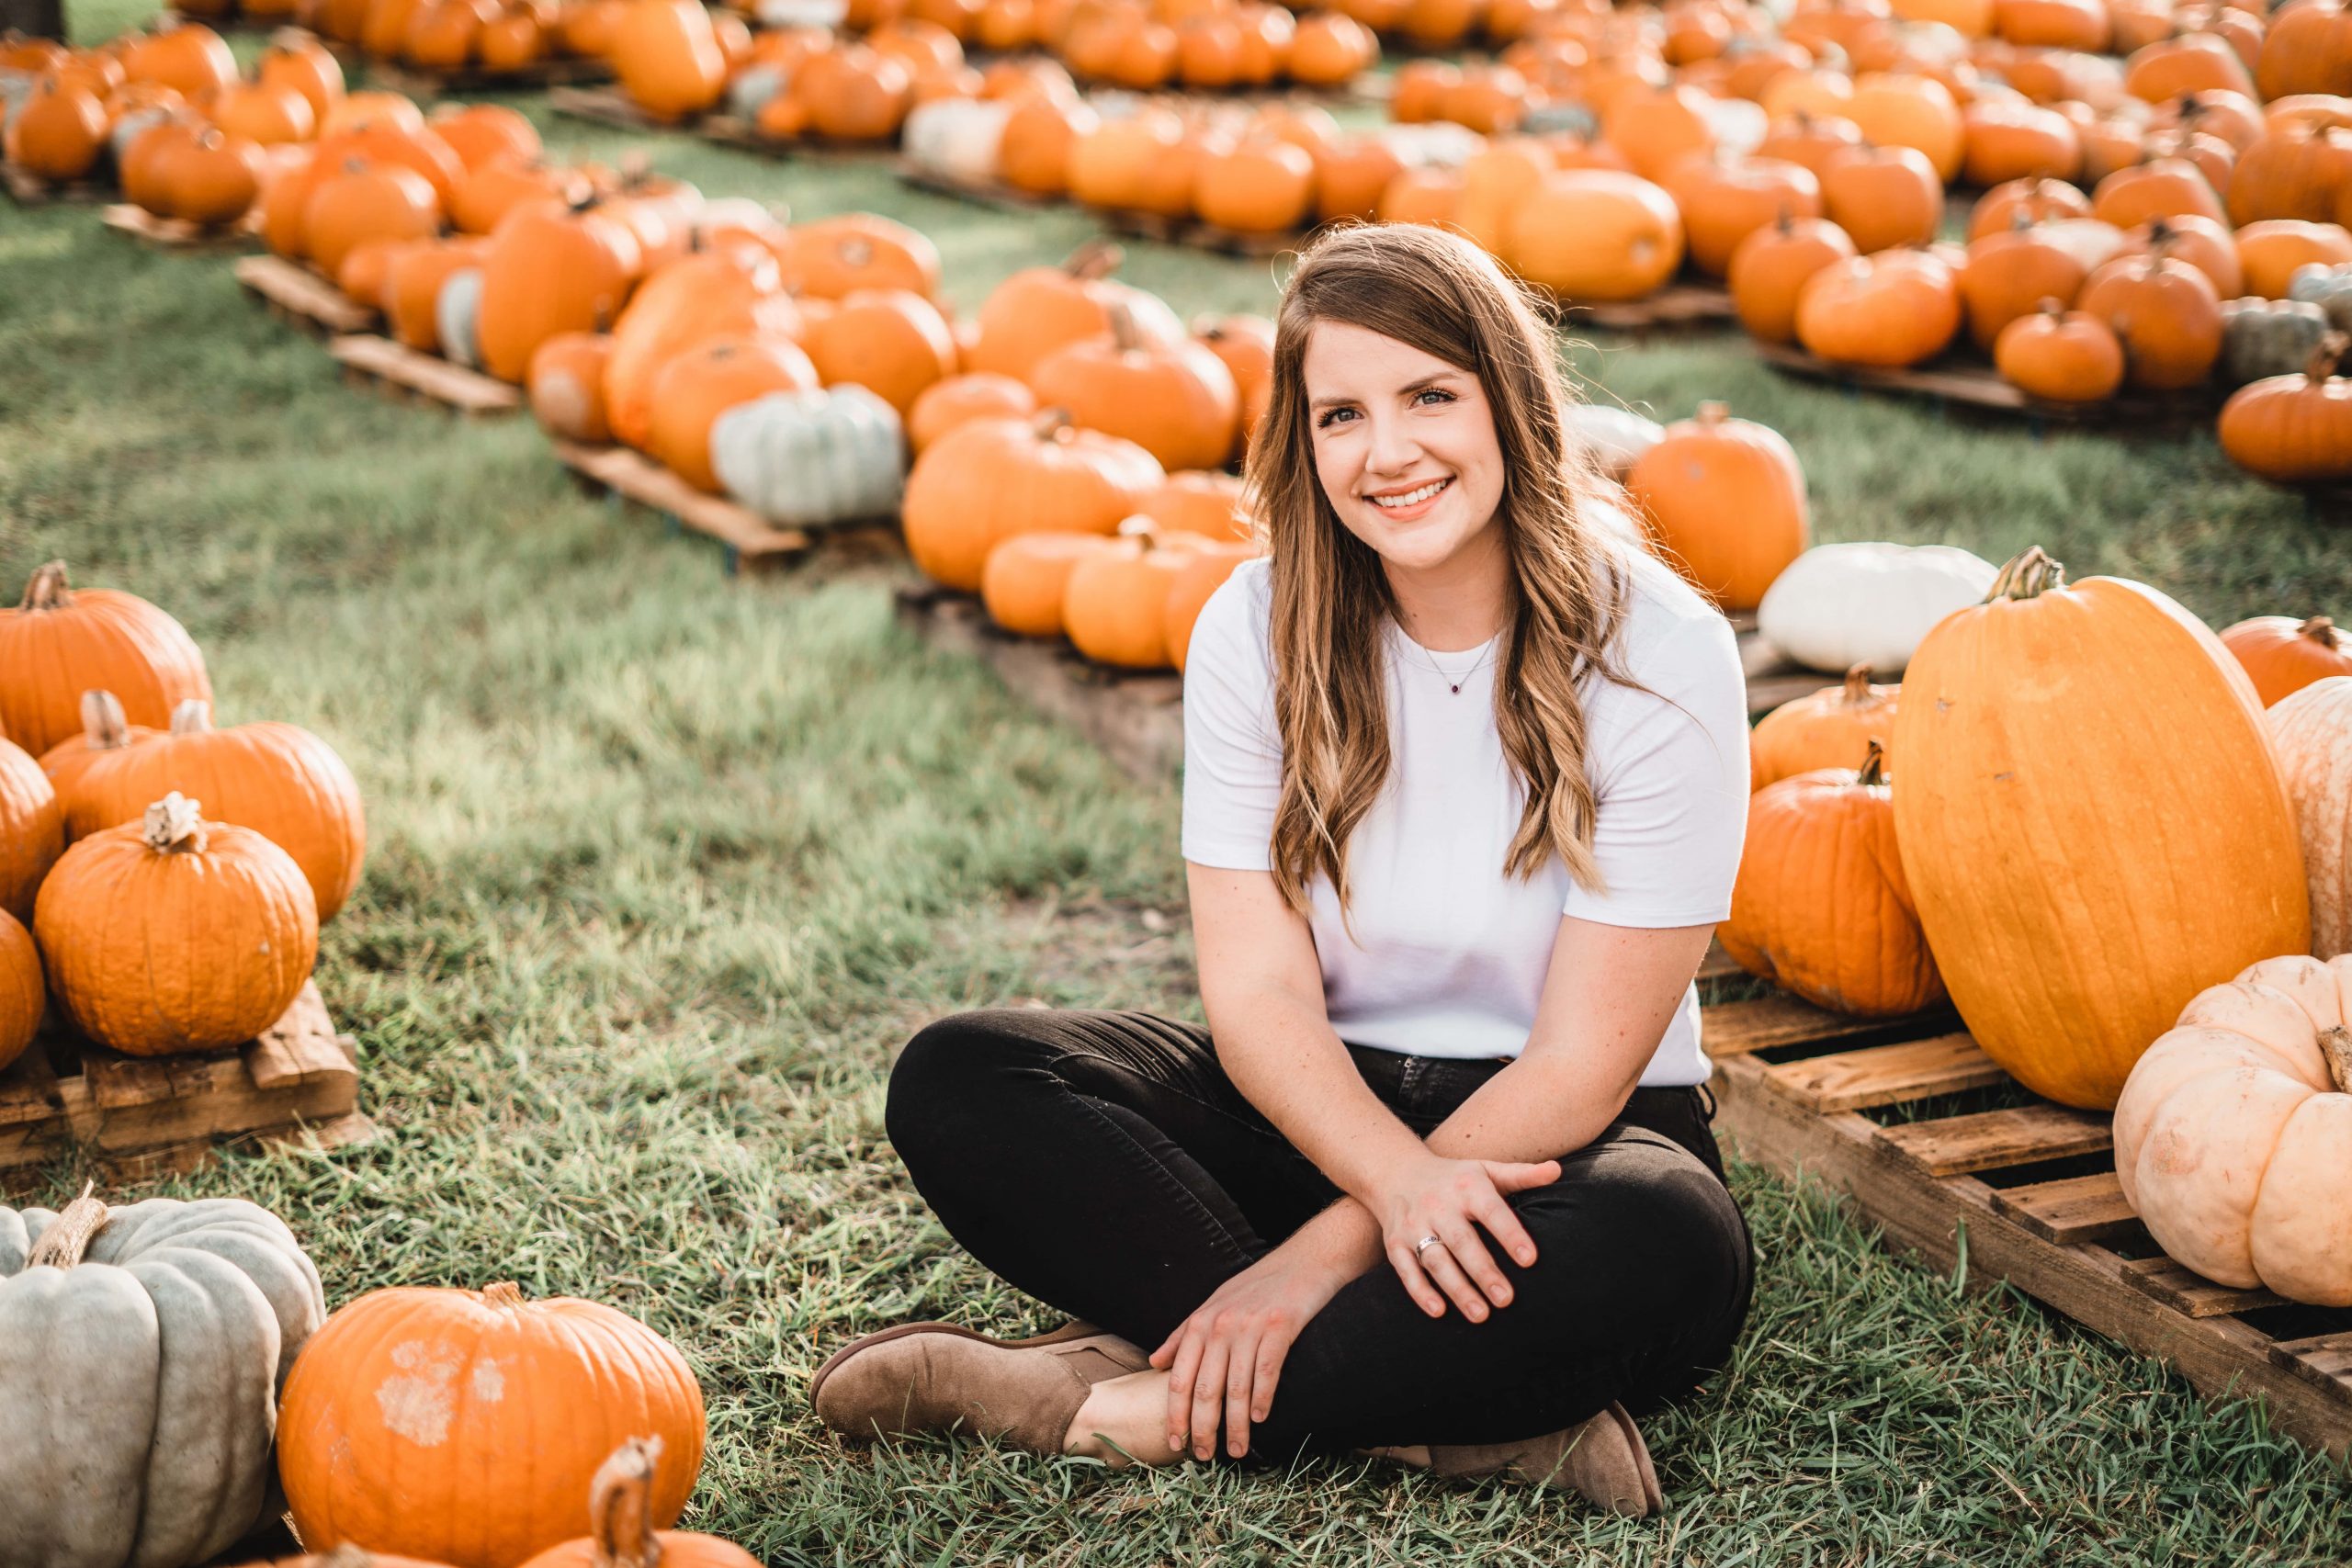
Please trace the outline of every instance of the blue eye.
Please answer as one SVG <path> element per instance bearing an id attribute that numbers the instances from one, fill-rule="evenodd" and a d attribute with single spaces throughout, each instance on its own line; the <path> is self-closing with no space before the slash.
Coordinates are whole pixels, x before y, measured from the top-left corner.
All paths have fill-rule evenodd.
<path id="1" fill-rule="evenodd" d="M 1316 422 L 1317 429 L 1327 428 L 1344 416 L 1351 417 L 1355 411 L 1346 408 L 1335 408 L 1325 411 Z"/>
<path id="2" fill-rule="evenodd" d="M 1450 402 L 1456 400 L 1454 395 L 1445 389 L 1438 388 L 1426 388 L 1415 395 L 1415 400 L 1417 404 L 1423 399 L 1434 398 L 1443 402 Z"/>

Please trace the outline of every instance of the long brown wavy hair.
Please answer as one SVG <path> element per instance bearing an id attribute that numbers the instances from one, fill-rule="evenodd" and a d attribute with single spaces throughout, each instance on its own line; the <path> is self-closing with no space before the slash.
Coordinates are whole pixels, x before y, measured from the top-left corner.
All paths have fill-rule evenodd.
<path id="1" fill-rule="evenodd" d="M 1332 230 L 1307 248 L 1287 283 L 1279 310 L 1270 404 L 1247 465 L 1247 486 L 1270 543 L 1275 713 L 1283 750 L 1282 786 L 1271 846 L 1274 880 L 1288 905 L 1304 912 L 1314 876 L 1326 874 L 1348 908 L 1347 842 L 1386 784 L 1392 763 L 1385 697 L 1384 624 L 1396 610 L 1381 558 L 1341 524 L 1317 477 L 1303 365 L 1312 328 L 1322 321 L 1351 324 L 1398 341 L 1476 375 L 1492 410 L 1505 477 L 1497 515 L 1510 565 L 1506 620 L 1495 655 L 1495 712 L 1502 746 L 1526 796 L 1504 869 L 1521 879 L 1534 876 L 1556 852 L 1578 886 L 1603 891 L 1591 848 L 1597 812 L 1586 765 L 1589 734 L 1577 682 L 1589 671 L 1629 684 L 1611 651 L 1629 589 L 1591 509 L 1615 489 L 1565 436 L 1562 412 L 1572 398 L 1557 359 L 1548 311 L 1473 243 L 1429 226 L 1390 223 Z"/>

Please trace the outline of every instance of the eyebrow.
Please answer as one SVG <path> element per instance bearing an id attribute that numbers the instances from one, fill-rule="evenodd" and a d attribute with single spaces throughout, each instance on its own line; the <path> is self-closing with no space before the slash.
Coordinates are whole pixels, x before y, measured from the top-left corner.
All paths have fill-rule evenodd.
<path id="1" fill-rule="evenodd" d="M 1408 398 L 1420 391 L 1464 377 L 1467 373 L 1450 368 L 1418 379 L 1398 389 L 1398 396 Z M 1309 412 L 1317 412 L 1327 408 L 1345 405 L 1358 400 L 1348 397 L 1329 397 L 1312 400 L 1309 405 Z"/>

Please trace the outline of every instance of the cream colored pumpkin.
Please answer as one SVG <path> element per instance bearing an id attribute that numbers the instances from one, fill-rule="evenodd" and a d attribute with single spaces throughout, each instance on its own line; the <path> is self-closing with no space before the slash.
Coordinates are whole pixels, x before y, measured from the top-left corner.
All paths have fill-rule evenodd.
<path id="1" fill-rule="evenodd" d="M 1664 438 L 1662 425 L 1628 409 L 1598 403 L 1576 402 L 1563 410 L 1563 422 L 1570 437 L 1592 456 L 1600 468 L 1611 477 L 1622 480 L 1641 455 Z"/>
<path id="2" fill-rule="evenodd" d="M 1758 631 L 1766 641 L 1805 667 L 1838 672 L 1861 663 L 1885 678 L 1899 678 L 1927 631 L 1952 611 L 1982 603 L 1997 572 L 1994 565 L 1962 548 L 1941 546 L 1913 547 L 1883 542 L 1854 542 L 1815 547 L 1788 566 L 1767 590 L 1758 609 Z"/>
<path id="3" fill-rule="evenodd" d="M 2114 1141 L 2118 1177 L 2128 1201 L 2169 1257 L 2211 1280 L 2236 1288 L 2265 1286 L 2286 1299 L 2332 1306 L 2352 1305 L 2352 1204 L 2344 1201 L 2343 1180 L 2352 1163 L 2352 960 L 2290 956 L 2263 961 L 2191 999 L 2174 1029 L 2157 1039 L 2133 1067 L 2115 1109 Z"/>
<path id="4" fill-rule="evenodd" d="M 113 1210 L 87 1195 L 62 1212 L 0 1207 L 0 1470 L 11 1492 L 0 1529 L 0 1561 L 51 1568 L 179 1568 L 220 1554 L 264 1518 L 272 1487 L 278 1390 L 296 1356 L 326 1317 L 320 1277 L 284 1223 L 244 1200 L 150 1200 Z"/>
<path id="5" fill-rule="evenodd" d="M 901 152 L 910 164 L 968 184 L 986 184 L 997 180 L 999 151 L 1012 106 L 1009 101 L 944 98 L 919 104 L 910 111 L 900 130 Z"/>
<path id="6" fill-rule="evenodd" d="M 2312 906 L 2314 954 L 2325 960 L 2352 952 L 2352 675 L 2323 678 L 2279 700 L 2265 713 L 2297 819 Z"/>

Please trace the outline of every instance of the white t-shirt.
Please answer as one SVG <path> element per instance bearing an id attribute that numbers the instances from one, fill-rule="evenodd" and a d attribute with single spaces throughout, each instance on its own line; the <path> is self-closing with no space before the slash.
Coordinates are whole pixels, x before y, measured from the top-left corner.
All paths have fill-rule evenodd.
<path id="1" fill-rule="evenodd" d="M 1727 918 L 1746 827 L 1749 779 L 1744 676 L 1728 622 L 1662 562 L 1627 552 L 1631 589 L 1618 648 L 1620 664 L 1646 692 L 1589 675 L 1581 687 L 1598 806 L 1593 851 L 1609 891 L 1598 895 L 1575 885 L 1556 854 L 1535 877 L 1517 879 L 1503 869 L 1524 800 L 1494 723 L 1491 657 L 1453 694 L 1431 662 L 1457 676 L 1494 647 L 1430 655 L 1385 621 L 1392 771 L 1388 784 L 1347 842 L 1352 919 L 1345 926 L 1330 879 L 1318 874 L 1309 888 L 1311 928 L 1333 1029 L 1351 1043 L 1439 1058 L 1516 1057 L 1527 1043 L 1563 915 L 1623 927 L 1665 928 L 1714 923 Z M 1267 870 L 1280 788 L 1282 745 L 1274 716 L 1269 566 L 1246 562 L 1211 599 L 1193 629 L 1183 688 L 1186 743 L 1182 847 L 1185 860 L 1212 868 Z M 1695 985 L 1686 995 L 1640 1080 L 1644 1086 L 1695 1085 L 1707 1079 Z"/>

